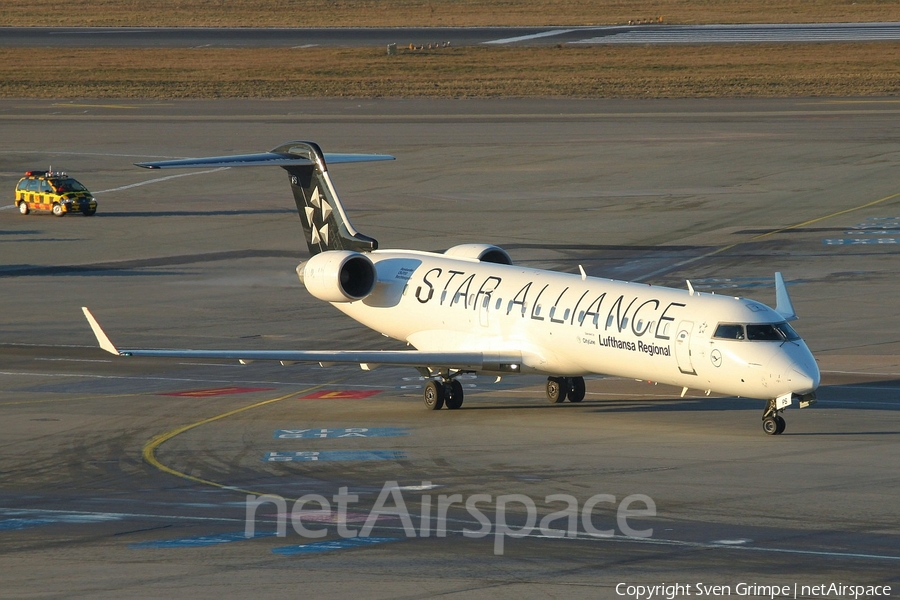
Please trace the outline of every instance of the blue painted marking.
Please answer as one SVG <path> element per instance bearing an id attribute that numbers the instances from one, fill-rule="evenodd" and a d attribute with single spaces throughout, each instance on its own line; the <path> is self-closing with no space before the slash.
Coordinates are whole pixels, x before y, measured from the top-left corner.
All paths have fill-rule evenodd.
<path id="1" fill-rule="evenodd" d="M 240 541 L 244 541 L 258 537 L 270 537 L 275 535 L 275 533 L 256 533 L 255 537 L 246 538 L 244 532 L 235 532 L 222 534 L 196 537 L 164 540 L 155 540 L 130 544 L 128 547 L 132 549 L 145 549 L 202 547 Z"/>
<path id="2" fill-rule="evenodd" d="M 308 554 L 325 552 L 350 548 L 355 548 L 364 546 L 401 540 L 402 538 L 366 537 L 355 537 L 337 540 L 314 542 L 302 545 L 298 545 L 278 547 L 272 549 L 273 553 L 287 556 L 303 554 Z"/>
<path id="3" fill-rule="evenodd" d="M 305 462 L 328 461 L 361 461 L 384 460 L 403 460 L 407 458 L 405 451 L 391 450 L 354 450 L 352 451 L 295 451 L 267 452 L 263 458 L 263 462 Z"/>
<path id="4" fill-rule="evenodd" d="M 898 244 L 900 241 L 896 238 L 839 238 L 835 239 L 823 239 L 823 245 L 877 245 Z"/>
<path id="5" fill-rule="evenodd" d="M 53 520 L 43 519 L 11 518 L 0 521 L 0 531 L 15 531 L 43 525 L 53 523 Z"/>
<path id="6" fill-rule="evenodd" d="M 900 235 L 900 229 L 865 228 L 865 229 L 848 230 L 843 233 L 846 235 Z"/>
<path id="7" fill-rule="evenodd" d="M 316 429 L 289 429 L 275 430 L 274 435 L 274 439 L 301 439 L 352 438 L 387 437 L 408 436 L 408 428 L 393 427 L 377 428 L 360 428 Z"/>

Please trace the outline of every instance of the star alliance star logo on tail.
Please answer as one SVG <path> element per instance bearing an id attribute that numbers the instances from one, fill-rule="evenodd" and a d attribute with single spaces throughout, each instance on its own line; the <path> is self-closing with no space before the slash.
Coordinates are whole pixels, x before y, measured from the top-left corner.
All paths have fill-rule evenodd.
<path id="1" fill-rule="evenodd" d="M 329 225 L 327 221 L 333 212 L 332 208 L 319 192 L 318 185 L 314 189 L 308 205 L 304 209 L 307 222 L 310 228 L 312 243 L 320 243 L 328 246 L 329 242 Z M 322 214 L 317 225 L 316 216 L 317 212 Z"/>

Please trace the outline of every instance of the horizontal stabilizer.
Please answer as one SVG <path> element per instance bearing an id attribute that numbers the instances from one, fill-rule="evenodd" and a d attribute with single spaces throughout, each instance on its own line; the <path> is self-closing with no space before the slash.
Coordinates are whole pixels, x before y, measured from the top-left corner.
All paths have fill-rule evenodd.
<path id="1" fill-rule="evenodd" d="M 775 272 L 776 298 L 776 306 L 775 311 L 787 321 L 797 320 L 799 318 L 796 313 L 794 308 L 781 272 Z"/>
<path id="2" fill-rule="evenodd" d="M 304 156 L 274 152 L 262 153 L 173 160 L 137 163 L 136 166 L 153 169 L 217 167 L 279 166 L 310 166 L 314 164 L 312 160 Z M 347 154 L 325 153 L 323 156 L 327 164 L 368 162 L 394 160 L 393 156 L 377 154 Z"/>

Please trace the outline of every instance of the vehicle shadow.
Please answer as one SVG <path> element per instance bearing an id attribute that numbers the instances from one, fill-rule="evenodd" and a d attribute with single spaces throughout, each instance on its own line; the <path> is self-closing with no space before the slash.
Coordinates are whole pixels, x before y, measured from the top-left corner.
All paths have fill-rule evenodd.
<path id="1" fill-rule="evenodd" d="M 93 218 L 137 218 L 160 217 L 182 217 L 199 216 L 203 217 L 222 216 L 239 216 L 273 214 L 296 214 L 296 210 L 285 208 L 283 209 L 250 209 L 216 210 L 205 211 L 193 210 L 175 211 L 171 210 L 161 211 L 141 211 L 137 212 L 115 211 L 106 211 L 100 210 L 95 214 Z"/>

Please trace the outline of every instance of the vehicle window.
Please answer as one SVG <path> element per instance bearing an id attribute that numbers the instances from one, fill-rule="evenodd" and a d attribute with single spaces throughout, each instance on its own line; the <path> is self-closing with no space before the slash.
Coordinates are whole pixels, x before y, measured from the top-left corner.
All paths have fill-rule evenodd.
<path id="1" fill-rule="evenodd" d="M 784 341 L 784 339 L 774 325 L 768 324 L 749 324 L 747 327 L 747 338 L 752 341 Z"/>
<path id="2" fill-rule="evenodd" d="M 745 339 L 744 330 L 743 325 L 737 324 L 720 324 L 716 329 L 714 335 L 715 338 L 726 339 L 741 340 Z"/>
<path id="3" fill-rule="evenodd" d="M 34 179 L 30 179 L 29 181 L 28 179 L 26 190 L 30 192 L 37 192 L 38 190 L 39 184 L 39 180 Z"/>
<path id="4" fill-rule="evenodd" d="M 39 189 L 40 193 L 54 193 L 54 191 L 50 184 L 46 181 L 42 181 L 41 180 Z"/>
<path id="5" fill-rule="evenodd" d="M 55 181 L 57 189 L 61 192 L 76 192 L 87 191 L 85 187 L 76 180 L 71 178 L 67 178 L 69 179 L 60 180 L 56 182 Z"/>
<path id="6" fill-rule="evenodd" d="M 23 179 L 18 183 L 16 188 L 17 190 L 18 191 L 27 189 L 28 180 L 27 179 Z"/>
<path id="7" fill-rule="evenodd" d="M 801 339 L 800 337 L 787 322 L 784 322 L 773 325 L 783 336 L 783 337 L 789 341 L 795 341 Z"/>

